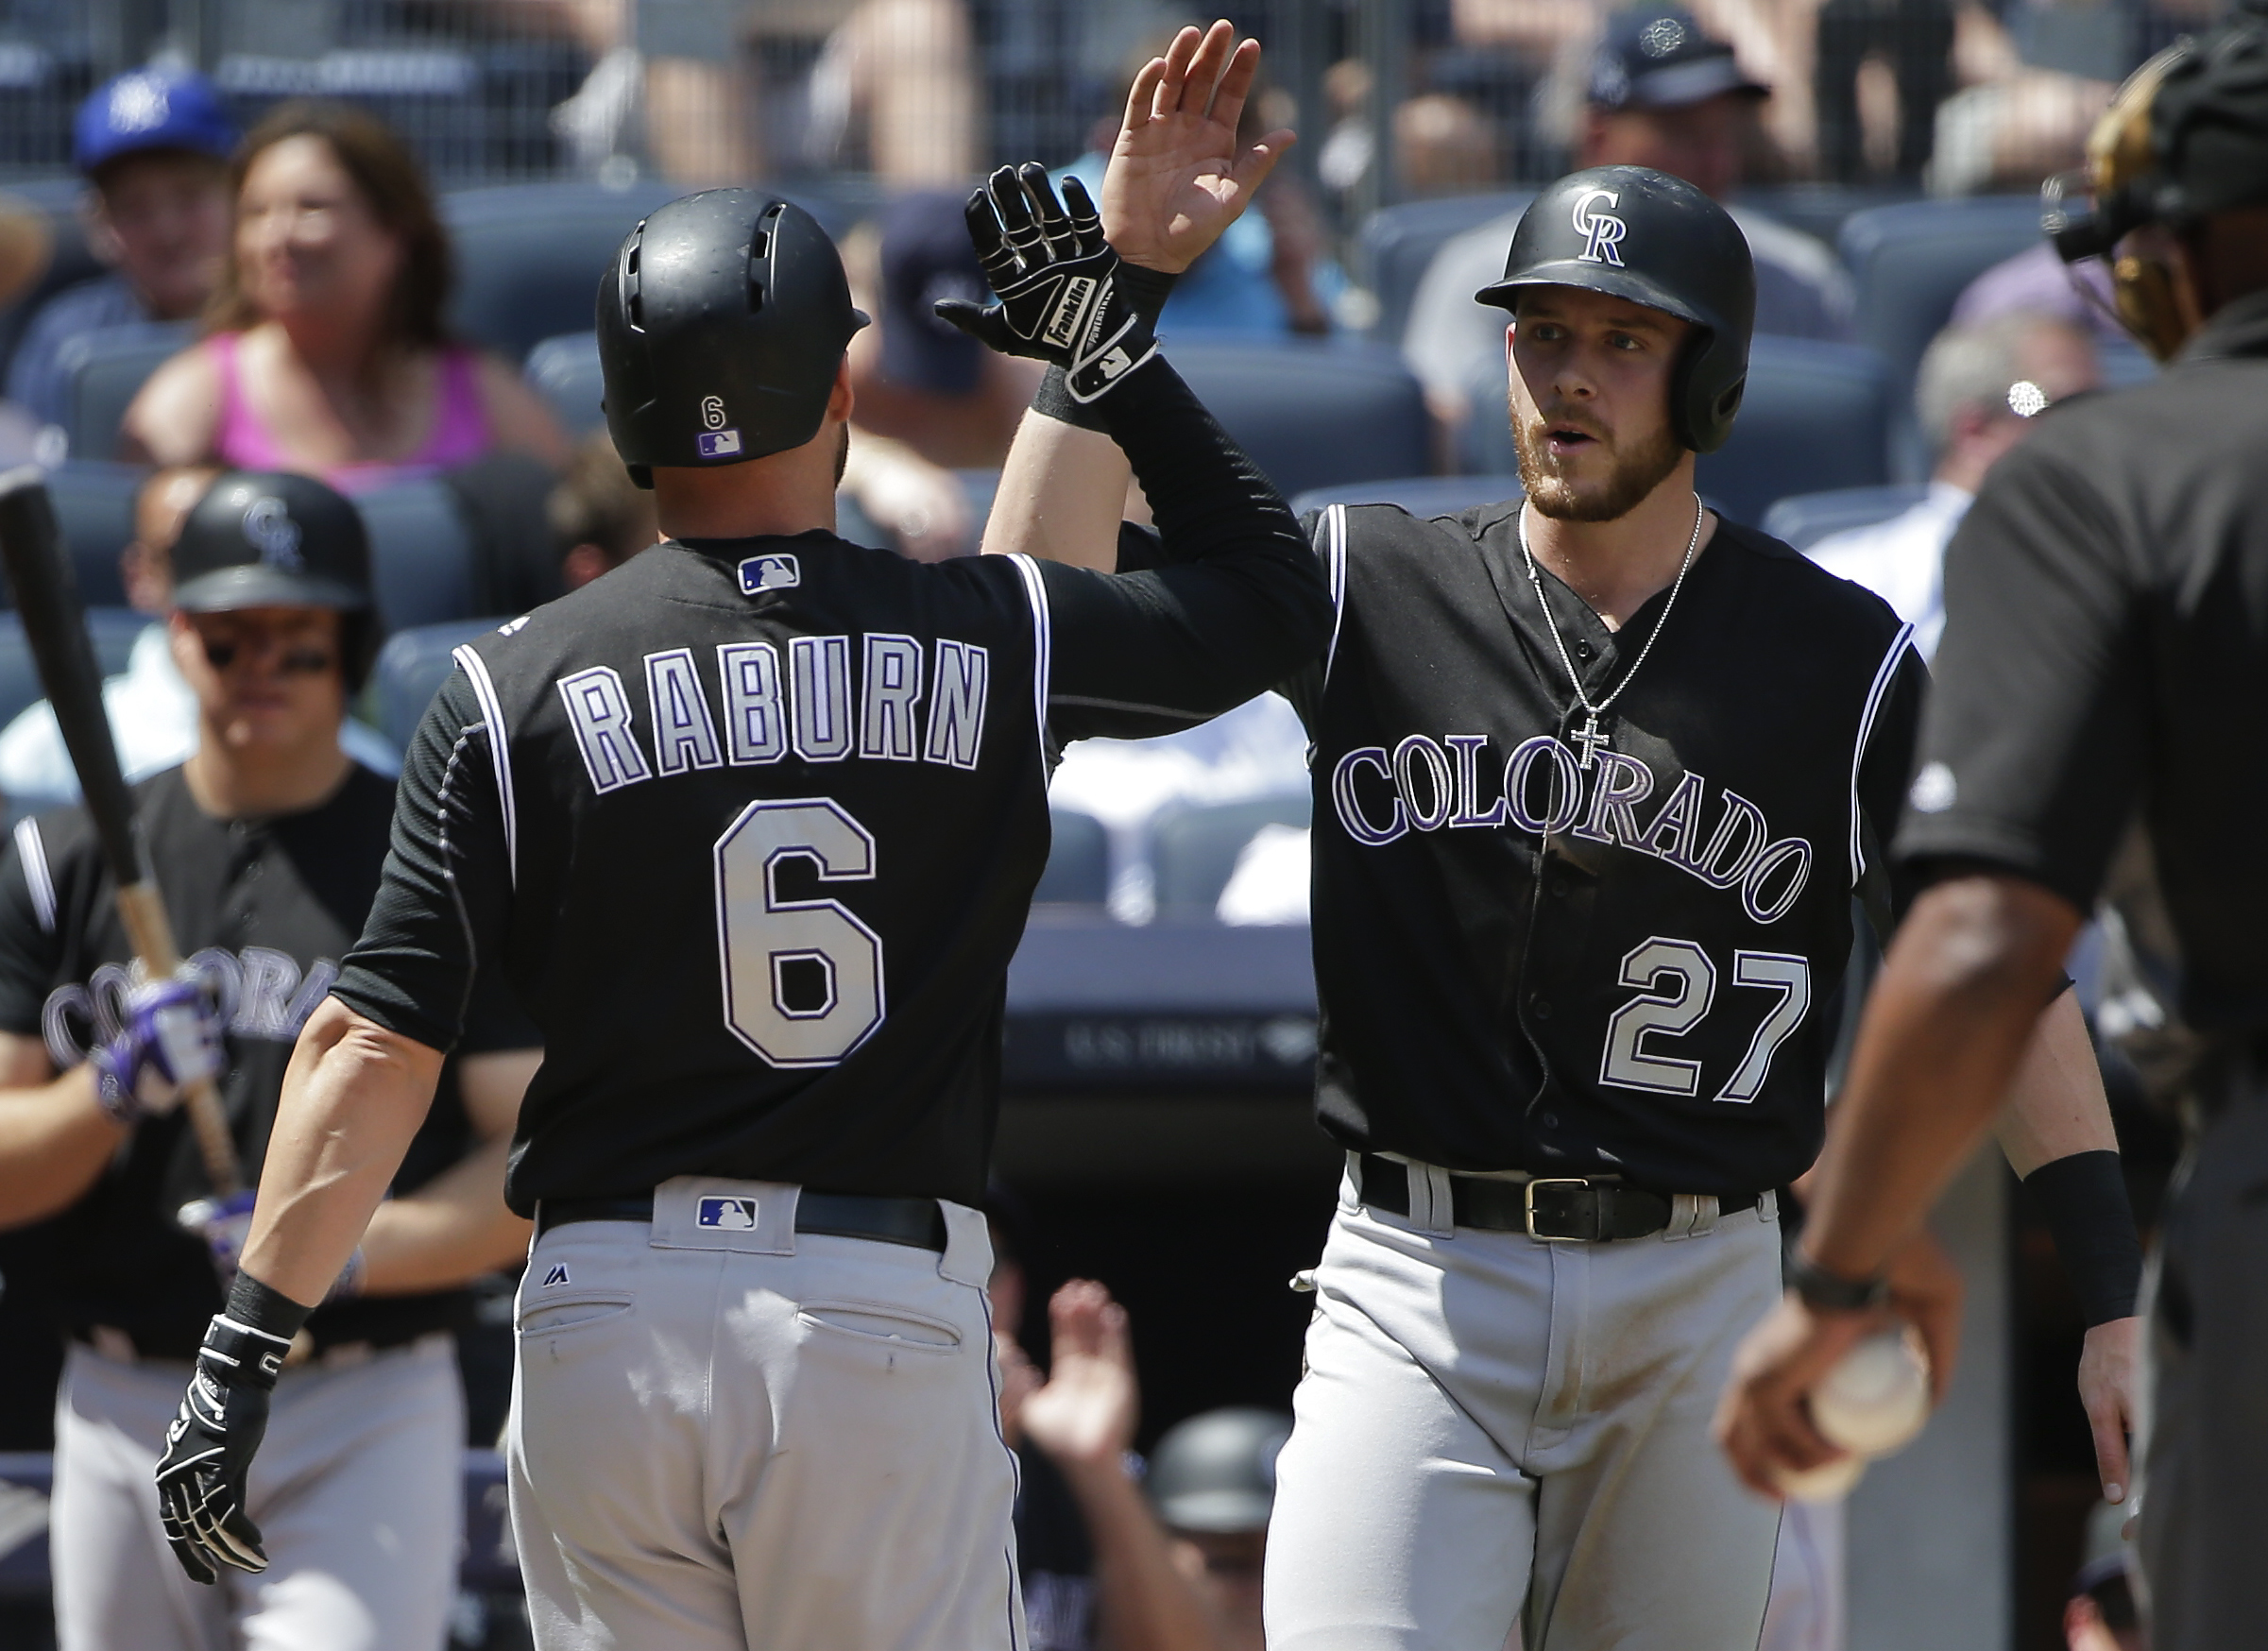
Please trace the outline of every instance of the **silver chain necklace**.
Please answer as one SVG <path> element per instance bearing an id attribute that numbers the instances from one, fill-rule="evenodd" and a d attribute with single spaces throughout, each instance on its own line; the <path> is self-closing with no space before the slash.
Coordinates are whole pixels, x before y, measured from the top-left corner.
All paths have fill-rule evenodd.
<path id="1" fill-rule="evenodd" d="M 1525 526 L 1525 503 L 1516 516 L 1516 531 L 1526 571 L 1553 641 L 1568 675 L 1577 703 L 1585 714 L 1585 725 L 1571 737 L 1583 748 L 1577 768 L 1587 773 L 1594 765 L 1597 746 L 1609 743 L 1611 737 L 1599 730 L 1599 720 L 1627 689 L 1646 660 L 1663 630 L 1697 553 L 1705 515 L 1698 494 L 1695 494 L 1696 524 L 1664 608 L 1638 655 L 1614 689 L 1595 705 L 1589 698 L 1554 618 L 1542 584 L 1538 566 L 1528 546 Z"/>

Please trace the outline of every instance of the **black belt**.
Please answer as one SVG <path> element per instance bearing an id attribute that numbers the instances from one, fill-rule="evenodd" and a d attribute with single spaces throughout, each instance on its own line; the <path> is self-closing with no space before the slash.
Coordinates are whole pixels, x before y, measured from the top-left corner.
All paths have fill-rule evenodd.
<path id="1" fill-rule="evenodd" d="M 1671 1197 L 1614 1182 L 1581 1178 L 1538 1178 L 1517 1181 L 1455 1174 L 1449 1176 L 1453 1225 L 1489 1231 L 1520 1232 L 1537 1240 L 1594 1242 L 1651 1236 L 1667 1229 L 1672 1216 Z M 1365 1205 L 1407 1217 L 1410 1209 L 1408 1172 L 1401 1163 L 1366 1152 L 1359 1157 L 1361 1196 Z M 1718 1214 L 1727 1215 L 1756 1207 L 1761 1195 L 1749 1192 L 1718 1200 Z"/>
<path id="2" fill-rule="evenodd" d="M 935 1199 L 828 1193 L 806 1189 L 798 1197 L 793 1229 L 799 1234 L 861 1238 L 945 1252 L 946 1233 L 943 1211 Z M 632 1221 L 651 1224 L 653 1215 L 652 1194 L 613 1198 L 540 1200 L 537 1218 L 537 1235 L 560 1225 L 588 1221 Z"/>

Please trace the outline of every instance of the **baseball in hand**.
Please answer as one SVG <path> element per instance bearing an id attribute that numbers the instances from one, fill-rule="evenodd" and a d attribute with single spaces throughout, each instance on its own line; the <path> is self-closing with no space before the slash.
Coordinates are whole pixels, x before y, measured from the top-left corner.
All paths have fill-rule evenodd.
<path id="1" fill-rule="evenodd" d="M 1809 1399 L 1813 1420 L 1823 1437 L 1852 1454 L 1810 1470 L 1782 1473 L 1779 1484 L 1785 1494 L 1799 1501 L 1824 1502 L 1842 1498 L 1855 1486 L 1868 1459 L 1897 1452 L 1919 1433 L 1929 1415 L 1929 1380 L 1926 1361 L 1910 1332 L 1891 1329 L 1859 1341 L 1820 1381 Z"/>

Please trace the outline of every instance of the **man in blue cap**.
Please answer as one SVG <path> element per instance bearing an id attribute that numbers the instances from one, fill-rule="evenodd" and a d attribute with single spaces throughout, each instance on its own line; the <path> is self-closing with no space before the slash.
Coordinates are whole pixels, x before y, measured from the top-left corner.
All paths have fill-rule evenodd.
<path id="1" fill-rule="evenodd" d="M 212 291 L 228 249 L 230 218 L 227 162 L 238 136 L 212 82 L 191 70 L 151 67 L 121 75 L 94 92 L 79 111 L 75 128 L 75 162 L 91 186 L 86 208 L 95 250 L 115 268 L 109 274 L 71 286 L 50 299 L 31 321 L 9 369 L 6 394 L 44 423 L 63 422 L 69 380 L 62 359 L 66 344 L 92 332 L 138 322 L 185 319 L 198 314 Z"/>

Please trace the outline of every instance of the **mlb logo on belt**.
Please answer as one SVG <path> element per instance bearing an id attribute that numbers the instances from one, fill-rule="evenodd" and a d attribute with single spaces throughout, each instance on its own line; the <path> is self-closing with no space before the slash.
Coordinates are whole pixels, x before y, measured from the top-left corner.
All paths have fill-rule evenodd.
<path id="1" fill-rule="evenodd" d="M 731 1230 L 751 1230 L 756 1226 L 757 1211 L 756 1201 L 753 1198 L 724 1196 L 707 1196 L 700 1199 L 697 1207 L 696 1225 L 702 1229 Z"/>
<path id="2" fill-rule="evenodd" d="M 742 450 L 742 435 L 736 427 L 697 433 L 696 444 L 699 456 L 706 460 L 715 460 L 737 456 Z"/>
<path id="3" fill-rule="evenodd" d="M 776 553 L 747 558 L 740 563 L 738 569 L 741 588 L 744 594 L 755 595 L 764 590 L 793 587 L 800 585 L 799 566 L 793 554 Z"/>

